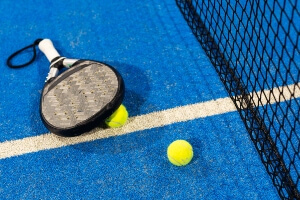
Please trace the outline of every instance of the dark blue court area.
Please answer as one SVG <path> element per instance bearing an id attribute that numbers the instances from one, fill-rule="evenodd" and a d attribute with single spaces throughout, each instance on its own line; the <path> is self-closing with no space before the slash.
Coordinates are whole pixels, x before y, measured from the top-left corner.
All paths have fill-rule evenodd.
<path id="1" fill-rule="evenodd" d="M 26 138 L 39 138 L 49 132 L 42 123 L 39 112 L 40 97 L 49 69 L 49 63 L 45 56 L 37 49 L 37 59 L 29 66 L 18 69 L 7 68 L 6 60 L 12 53 L 32 43 L 39 38 L 50 38 L 61 55 L 71 58 L 79 58 L 97 60 L 114 66 L 124 78 L 126 91 L 123 104 L 127 107 L 130 118 L 149 115 L 149 121 L 153 120 L 151 113 L 225 98 L 229 96 L 214 67 L 184 19 L 174 0 L 111 1 L 107 0 L 98 1 L 84 0 L 65 1 L 49 0 L 40 1 L 32 0 L 17 1 L 1 0 L 0 5 L 0 14 L 1 18 L 0 37 L 1 42 L 0 55 L 0 153 L 5 143 L 18 141 L 19 146 L 25 145 Z M 1 155 L 0 162 L 0 199 L 6 200 L 27 199 L 89 199 L 201 199 L 205 200 L 238 199 L 277 200 L 279 196 L 261 160 L 237 111 L 230 110 L 226 113 L 193 119 L 140 130 L 133 130 L 126 134 L 55 148 L 38 150 L 14 156 Z M 194 148 L 194 158 L 186 167 L 176 167 L 168 161 L 166 151 L 169 144 L 178 139 L 188 140 Z M 29 49 L 12 61 L 16 64 L 30 60 L 33 52 Z M 17 152 L 20 147 L 16 145 L 12 150 Z M 168 117 L 172 119 L 172 112 L 166 112 Z"/>

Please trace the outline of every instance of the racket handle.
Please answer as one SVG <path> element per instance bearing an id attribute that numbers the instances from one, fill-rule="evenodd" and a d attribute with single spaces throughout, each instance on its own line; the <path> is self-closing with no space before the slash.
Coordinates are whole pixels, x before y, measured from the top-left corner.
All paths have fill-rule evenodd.
<path id="1" fill-rule="evenodd" d="M 43 39 L 39 44 L 38 46 L 40 50 L 44 53 L 50 63 L 55 57 L 56 57 L 60 56 L 56 49 L 55 48 L 51 40 L 49 39 Z"/>

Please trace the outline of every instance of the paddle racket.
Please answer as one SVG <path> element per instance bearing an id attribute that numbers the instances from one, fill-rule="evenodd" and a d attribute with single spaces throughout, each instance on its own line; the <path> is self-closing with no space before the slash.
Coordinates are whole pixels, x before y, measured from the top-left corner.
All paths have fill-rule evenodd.
<path id="1" fill-rule="evenodd" d="M 40 108 L 40 114 L 43 122 L 50 131 L 61 136 L 77 136 L 98 126 L 116 110 L 117 110 L 123 101 L 124 93 L 124 82 L 120 74 L 112 67 L 106 64 L 97 61 L 77 59 L 72 59 L 61 57 L 54 47 L 52 42 L 48 39 L 39 40 L 38 47 L 45 55 L 50 63 L 50 70 L 48 75 L 41 95 Z M 70 68 L 62 72 L 63 67 Z"/>

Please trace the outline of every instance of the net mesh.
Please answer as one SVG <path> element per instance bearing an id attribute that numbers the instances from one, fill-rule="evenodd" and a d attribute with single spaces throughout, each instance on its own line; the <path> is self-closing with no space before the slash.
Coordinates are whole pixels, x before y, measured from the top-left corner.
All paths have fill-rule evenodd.
<path id="1" fill-rule="evenodd" d="M 299 155 L 300 149 L 300 67 L 299 44 L 300 30 L 300 1 L 283 0 L 277 1 L 255 0 L 175 0 L 188 24 L 214 66 L 239 112 L 243 120 L 251 138 L 272 181 L 282 199 L 300 199 L 299 191 L 300 187 L 300 159 Z"/>

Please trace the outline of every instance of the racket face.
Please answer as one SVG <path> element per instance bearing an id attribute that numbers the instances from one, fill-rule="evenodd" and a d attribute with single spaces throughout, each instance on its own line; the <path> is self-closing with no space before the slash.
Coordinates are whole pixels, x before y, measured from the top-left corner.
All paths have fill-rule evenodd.
<path id="1" fill-rule="evenodd" d="M 81 60 L 74 63 L 73 67 L 65 71 L 49 83 L 45 84 L 42 94 L 40 111 L 44 123 L 51 132 L 64 136 L 76 136 L 95 127 L 108 117 L 121 105 L 124 95 L 124 82 L 118 72 L 112 67 L 102 63 L 94 61 Z"/>

